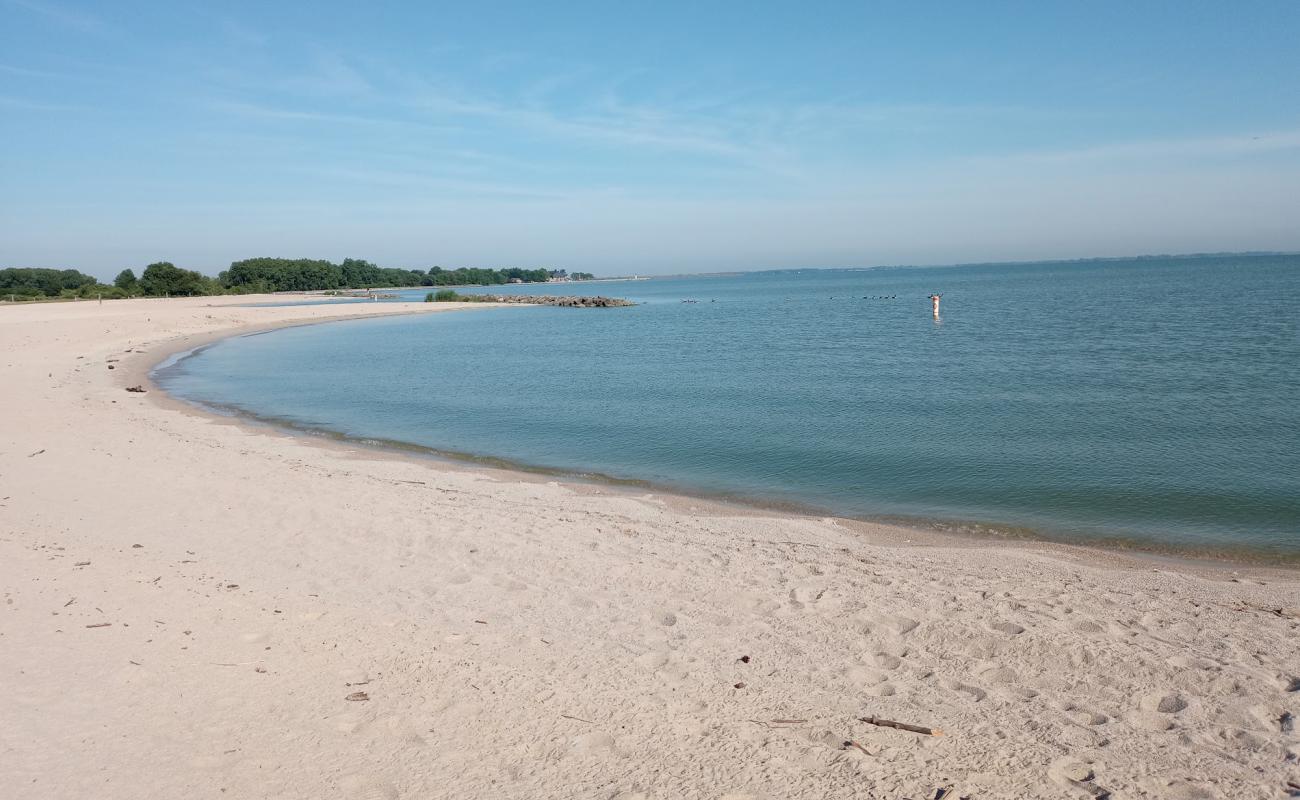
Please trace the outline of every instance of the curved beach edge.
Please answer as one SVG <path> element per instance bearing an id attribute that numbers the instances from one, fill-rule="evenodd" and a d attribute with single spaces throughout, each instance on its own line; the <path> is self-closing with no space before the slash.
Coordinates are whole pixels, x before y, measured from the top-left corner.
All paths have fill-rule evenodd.
<path id="1" fill-rule="evenodd" d="M 675 495 L 446 462 L 290 433 L 206 413 L 151 387 L 146 375 L 163 357 L 235 334 L 384 313 L 427 313 L 428 308 L 242 307 L 250 298 L 48 304 L 0 309 L 0 360 L 6 368 L 0 434 L 0 668 L 8 683 L 0 707 L 9 736 L 0 796 L 138 798 L 208 793 L 234 797 L 608 796 L 929 797 L 950 786 L 954 797 L 1276 797 L 1296 774 L 1300 657 L 1300 576 L 1291 570 L 1171 561 L 1044 542 L 1009 543 L 924 534 L 907 528 L 746 508 Z"/>
<path id="2" fill-rule="evenodd" d="M 561 481 L 574 491 L 589 491 L 593 487 L 645 497 L 692 514 L 767 516 L 818 520 L 857 530 L 873 544 L 925 547 L 991 547 L 1026 548 L 1063 559 L 1121 568 L 1163 568 L 1221 576 L 1238 576 L 1243 569 L 1300 574 L 1300 556 L 1280 557 L 1273 553 L 1233 547 L 1183 547 L 1136 539 L 1068 541 L 1039 530 L 982 521 L 847 517 L 814 507 L 747 496 L 692 491 L 689 487 L 673 486 L 586 470 L 564 469 L 516 462 L 491 454 L 441 450 L 399 441 L 352 437 L 333 430 L 264 417 L 239 409 L 220 408 L 171 395 L 155 378 L 160 367 L 191 356 L 223 340 L 292 328 L 359 320 L 523 305 L 527 303 L 494 304 L 473 300 L 465 303 L 401 303 L 398 309 L 363 307 L 354 312 L 301 320 L 293 319 L 248 324 L 179 337 L 153 349 L 150 359 L 129 360 L 119 374 L 121 385 L 141 385 L 153 390 L 149 399 L 157 406 L 267 435 L 283 435 L 313 445 L 353 454 L 364 453 L 438 464 L 441 469 L 486 469 L 498 479 L 530 482 Z"/>

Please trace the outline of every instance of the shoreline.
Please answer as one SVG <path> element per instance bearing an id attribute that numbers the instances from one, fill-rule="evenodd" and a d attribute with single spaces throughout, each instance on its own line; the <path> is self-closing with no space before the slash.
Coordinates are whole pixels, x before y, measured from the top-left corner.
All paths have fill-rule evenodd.
<path id="1" fill-rule="evenodd" d="M 1048 799 L 1108 792 L 1121 798 L 1273 798 L 1296 775 L 1300 741 L 1286 722 L 1300 715 L 1300 652 L 1284 644 L 1300 635 L 1300 578 L 1293 570 L 1190 564 L 1048 543 L 982 542 L 888 525 L 795 515 L 685 497 L 452 463 L 300 435 L 211 415 L 161 391 L 125 392 L 171 353 L 243 332 L 353 317 L 452 310 L 426 307 L 241 307 L 229 301 L 172 300 L 36 305 L 0 313 L 1 412 L 9 424 L 0 428 L 0 709 L 0 795 L 31 798 L 338 797 L 354 800 L 436 797 L 807 800 L 824 797 L 929 797 L 951 785 L 953 797 Z M 929 737 L 864 723 L 866 716 L 944 730 Z"/>
<path id="2" fill-rule="evenodd" d="M 809 520 L 834 520 L 837 524 L 896 528 L 896 536 L 907 534 L 922 540 L 916 546 L 989 546 L 1049 550 L 1068 560 L 1095 558 L 1100 563 L 1121 564 L 1130 559 L 1132 569 L 1158 563 L 1167 568 L 1202 571 L 1253 569 L 1285 574 L 1300 574 L 1300 553 L 1284 554 L 1243 546 L 1222 545 L 1184 546 L 1137 537 L 1103 536 L 1074 541 L 1042 529 L 996 522 L 940 518 L 913 518 L 902 515 L 848 516 L 801 502 L 772 500 L 738 493 L 709 492 L 671 484 L 605 474 L 597 470 L 569 469 L 519 462 L 492 454 L 452 451 L 391 439 L 351 436 L 323 426 L 305 425 L 292 420 L 265 417 L 249 411 L 180 398 L 169 393 L 154 380 L 154 374 L 223 340 L 289 328 L 343 322 L 354 319 L 419 314 L 418 310 L 340 316 L 303 323 L 279 323 L 264 327 L 216 332 L 190 337 L 169 348 L 140 368 L 131 368 L 127 382 L 142 383 L 167 400 L 164 407 L 186 411 L 264 433 L 271 432 L 341 449 L 362 448 L 395 457 L 430 461 L 459 468 L 492 470 L 514 480 L 553 479 L 577 484 L 594 485 L 628 492 L 653 493 L 682 508 L 692 503 L 711 503 L 726 512 L 753 512 Z"/>

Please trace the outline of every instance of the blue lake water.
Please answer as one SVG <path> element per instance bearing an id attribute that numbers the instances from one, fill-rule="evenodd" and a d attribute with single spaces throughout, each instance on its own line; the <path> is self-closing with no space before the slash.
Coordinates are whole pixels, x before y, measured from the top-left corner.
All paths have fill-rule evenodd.
<path id="1" fill-rule="evenodd" d="M 225 340 L 159 371 L 163 387 L 183 398 L 309 429 L 416 445 L 443 452 L 492 456 L 523 465 L 638 480 L 670 488 L 796 505 L 848 516 L 984 525 L 1073 541 L 1110 541 L 1200 551 L 1244 549 L 1269 557 L 1300 557 L 1300 257 L 1257 256 L 924 268 L 803 271 L 554 286 L 494 287 L 492 291 L 607 294 L 640 301 L 634 308 L 586 310 L 524 307 L 326 324 Z M 927 294 L 943 293 L 941 320 L 933 320 Z"/>

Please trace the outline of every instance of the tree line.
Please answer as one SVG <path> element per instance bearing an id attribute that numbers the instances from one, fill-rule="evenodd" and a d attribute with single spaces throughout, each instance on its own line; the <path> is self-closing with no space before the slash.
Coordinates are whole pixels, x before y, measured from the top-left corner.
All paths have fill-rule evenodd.
<path id="1" fill-rule="evenodd" d="M 184 296 L 401 287 L 486 285 L 543 282 L 567 276 L 570 280 L 594 279 L 592 274 L 517 268 L 494 269 L 460 268 L 449 270 L 436 266 L 426 271 L 382 267 L 361 259 L 346 259 L 337 264 L 325 260 L 268 258 L 255 258 L 234 262 L 215 278 L 180 268 L 169 262 L 157 262 L 146 266 L 138 277 L 132 269 L 123 269 L 110 285 L 101 284 L 97 279 L 74 270 L 27 268 L 0 269 L 0 295 L 31 299 L 55 297 L 108 299 L 139 296 Z"/>

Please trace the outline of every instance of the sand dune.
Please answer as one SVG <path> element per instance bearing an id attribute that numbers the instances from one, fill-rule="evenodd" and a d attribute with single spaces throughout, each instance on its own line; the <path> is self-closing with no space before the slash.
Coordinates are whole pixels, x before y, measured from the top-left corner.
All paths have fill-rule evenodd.
<path id="1" fill-rule="evenodd" d="M 16 798 L 418 798 L 435 797 L 750 798 L 895 797 L 1047 798 L 1279 798 L 1299 776 L 1300 584 L 1294 572 L 1144 559 L 1055 546 L 949 540 L 884 526 L 755 512 L 696 501 L 444 464 L 256 429 L 204 416 L 152 391 L 126 393 L 165 352 L 236 330 L 390 311 L 430 312 L 444 305 L 245 308 L 243 298 L 40 305 L 0 309 L 0 677 L 0 796 Z M 864 716 L 942 729 L 935 737 L 864 723 Z M 518 313 L 504 307 L 463 313 Z"/>

